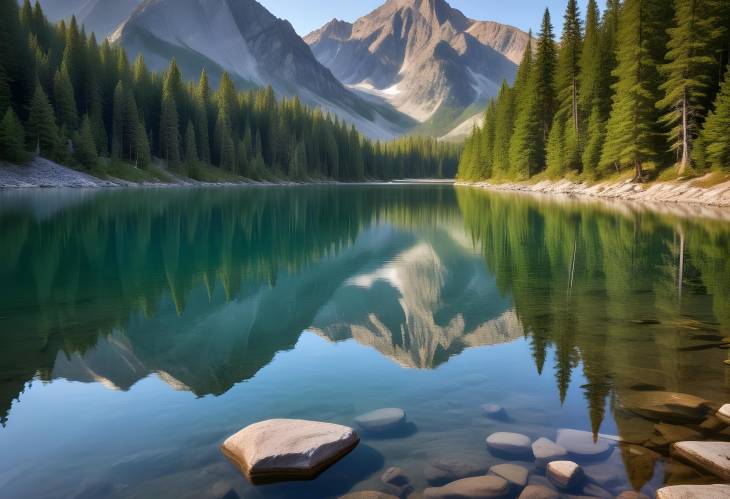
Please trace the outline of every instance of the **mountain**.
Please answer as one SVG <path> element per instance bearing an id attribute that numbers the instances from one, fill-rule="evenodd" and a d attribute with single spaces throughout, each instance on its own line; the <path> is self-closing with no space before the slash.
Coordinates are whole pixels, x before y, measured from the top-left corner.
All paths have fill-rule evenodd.
<path id="1" fill-rule="evenodd" d="M 67 19 L 75 15 L 79 23 L 85 27 L 87 32 L 93 32 L 99 40 L 106 37 L 133 12 L 142 0 L 40 0 L 41 7 L 49 19 L 54 22 L 63 19 Z"/>
<path id="2" fill-rule="evenodd" d="M 162 70 L 166 68 L 171 58 L 175 57 L 185 77 L 190 79 L 197 78 L 203 68 L 207 69 L 214 84 L 223 71 L 228 71 L 240 86 L 252 86 L 272 85 L 279 95 L 290 96 L 298 95 L 306 103 L 335 113 L 347 122 L 354 124 L 366 135 L 375 138 L 390 138 L 399 134 L 413 124 L 407 117 L 380 103 L 369 102 L 345 88 L 330 71 L 319 63 L 308 46 L 297 34 L 289 22 L 277 18 L 254 0 L 144 0 L 110 37 L 111 41 L 120 43 L 127 49 L 130 59 L 142 53 L 151 69 Z"/>
<path id="3" fill-rule="evenodd" d="M 388 0 L 385 4 L 353 23 L 335 20 L 305 37 L 316 58 L 333 72 L 340 81 L 374 99 L 387 102 L 421 123 L 420 131 L 438 134 L 445 133 L 474 114 L 490 97 L 497 95 L 502 80 L 513 81 L 518 63 L 527 44 L 528 34 L 516 28 L 493 22 L 471 20 L 443 0 Z"/>

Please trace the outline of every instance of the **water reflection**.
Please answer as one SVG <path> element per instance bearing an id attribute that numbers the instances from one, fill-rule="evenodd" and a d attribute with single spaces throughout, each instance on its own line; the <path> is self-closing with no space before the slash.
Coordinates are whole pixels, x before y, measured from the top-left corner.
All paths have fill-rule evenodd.
<path id="1" fill-rule="evenodd" d="M 403 367 L 433 370 L 468 348 L 527 339 L 532 357 L 518 366 L 553 378 L 554 390 L 544 396 L 563 403 L 575 378 L 581 378 L 585 417 L 596 434 L 609 416 L 621 437 L 642 443 L 653 436 L 654 425 L 621 409 L 620 399 L 646 386 L 694 394 L 719 403 L 729 396 L 724 337 L 730 336 L 730 225 L 722 221 L 695 219 L 581 202 L 559 202 L 437 186 L 374 186 L 201 190 L 161 190 L 93 192 L 3 193 L 0 197 L 0 282 L 9 283 L 0 287 L 0 417 L 4 425 L 33 378 L 100 383 L 113 390 L 128 390 L 152 373 L 173 389 L 204 396 L 225 394 L 236 384 L 253 378 L 279 353 L 294 349 L 306 330 L 334 343 L 353 339 Z M 624 462 L 638 462 L 631 480 L 638 489 L 652 478 L 655 461 L 625 450 Z"/>

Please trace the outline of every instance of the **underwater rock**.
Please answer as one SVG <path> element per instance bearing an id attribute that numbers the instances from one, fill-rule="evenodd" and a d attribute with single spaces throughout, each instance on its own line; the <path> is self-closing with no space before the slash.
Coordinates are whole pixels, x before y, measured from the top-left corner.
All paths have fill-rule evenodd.
<path id="1" fill-rule="evenodd" d="M 681 458 L 704 470 L 713 474 L 721 478 L 726 481 L 730 481 L 730 442 L 694 442 L 688 441 L 674 444 L 672 448 L 673 455 Z"/>
<path id="2" fill-rule="evenodd" d="M 226 439 L 221 448 L 224 454 L 253 482 L 272 481 L 313 478 L 351 451 L 359 442 L 359 437 L 352 428 L 330 423 L 288 419 L 274 419 L 253 424 Z"/>
<path id="3" fill-rule="evenodd" d="M 370 433 L 381 433 L 388 432 L 401 427 L 406 421 L 406 415 L 404 410 L 399 408 L 383 408 L 366 413 L 359 416 L 353 421 L 363 430 Z"/>
<path id="4" fill-rule="evenodd" d="M 583 470 L 577 463 L 570 461 L 553 461 L 548 464 L 547 469 L 547 476 L 554 485 L 563 490 L 567 490 L 575 488 L 583 478 Z"/>
<path id="5" fill-rule="evenodd" d="M 490 467 L 489 473 L 505 479 L 512 485 L 520 490 L 526 486 L 528 478 L 529 472 L 525 467 L 513 464 L 501 464 Z"/>
<path id="6" fill-rule="evenodd" d="M 719 409 L 715 415 L 721 422 L 727 424 L 725 425 L 730 425 L 730 404 L 725 404 Z"/>
<path id="7" fill-rule="evenodd" d="M 414 491 L 409 478 L 404 470 L 398 467 L 390 467 L 381 477 L 382 484 L 385 484 L 389 491 L 401 497 L 406 496 Z"/>
<path id="8" fill-rule="evenodd" d="M 560 494 L 556 491 L 548 487 L 543 486 L 539 485 L 528 485 L 521 493 L 518 499 L 560 499 Z"/>
<path id="9" fill-rule="evenodd" d="M 485 416 L 491 419 L 499 421 L 508 421 L 511 419 L 508 414 L 506 410 L 501 406 L 497 404 L 486 404 L 482 406 L 482 411 Z"/>
<path id="10" fill-rule="evenodd" d="M 655 433 L 664 440 L 669 443 L 691 440 L 696 440 L 702 437 L 698 431 L 683 426 L 661 423 L 655 425 Z"/>
<path id="11" fill-rule="evenodd" d="M 546 438 L 541 437 L 532 444 L 532 451 L 535 458 L 535 466 L 541 469 L 546 468 L 549 462 L 558 460 L 564 460 L 568 454 L 565 448 Z"/>
<path id="12" fill-rule="evenodd" d="M 573 459 L 590 460 L 598 459 L 608 455 L 612 448 L 613 442 L 600 438 L 594 442 L 594 437 L 592 433 L 584 431 L 569 429 L 560 429 L 557 434 L 556 443 L 560 446 L 564 448 Z"/>
<path id="13" fill-rule="evenodd" d="M 424 497 L 427 499 L 496 499 L 505 497 L 509 494 L 510 488 L 509 484 L 505 479 L 495 476 L 486 476 L 482 477 L 472 477 L 459 480 L 440 487 L 425 488 Z"/>
<path id="14" fill-rule="evenodd" d="M 468 459 L 455 457 L 451 458 L 443 458 L 431 461 L 424 467 L 424 475 L 429 484 L 434 486 L 438 486 L 464 478 L 485 474 L 486 470 L 486 466 L 481 466 Z"/>
<path id="15" fill-rule="evenodd" d="M 530 438 L 522 434 L 506 432 L 498 432 L 490 435 L 486 440 L 487 445 L 490 451 L 515 457 L 526 457 L 532 455 L 531 442 Z"/>
<path id="16" fill-rule="evenodd" d="M 621 397 L 621 406 L 625 409 L 648 419 L 674 423 L 700 422 L 704 420 L 710 412 L 710 402 L 695 396 L 682 393 L 658 391 L 649 391 L 638 393 L 630 393 Z"/>
<path id="17" fill-rule="evenodd" d="M 730 485 L 719 485 L 682 485 L 666 487 L 659 489 L 656 495 L 656 499 L 730 499 Z"/>

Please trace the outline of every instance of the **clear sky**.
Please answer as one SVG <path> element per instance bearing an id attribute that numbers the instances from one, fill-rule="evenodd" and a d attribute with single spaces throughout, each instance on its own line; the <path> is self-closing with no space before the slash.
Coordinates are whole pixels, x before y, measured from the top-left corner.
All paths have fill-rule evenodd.
<path id="1" fill-rule="evenodd" d="M 491 20 L 515 26 L 524 30 L 532 29 L 538 32 L 545 6 L 550 9 L 557 38 L 562 28 L 562 18 L 567 0 L 447 0 L 451 6 L 460 10 L 469 17 L 480 20 Z M 288 19 L 299 34 L 303 36 L 320 27 L 333 18 L 352 21 L 370 12 L 386 1 L 384 0 L 257 0 L 278 17 Z M 583 17 L 587 0 L 579 0 Z M 599 5 L 604 4 L 599 0 Z"/>

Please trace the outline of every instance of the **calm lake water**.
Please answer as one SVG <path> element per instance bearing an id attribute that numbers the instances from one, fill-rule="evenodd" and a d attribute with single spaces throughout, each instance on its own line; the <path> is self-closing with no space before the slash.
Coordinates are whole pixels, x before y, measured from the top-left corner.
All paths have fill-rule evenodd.
<path id="1" fill-rule="evenodd" d="M 379 477 L 390 465 L 406 469 L 417 491 L 427 486 L 423 468 L 430 460 L 456 456 L 485 467 L 505 461 L 488 453 L 484 438 L 497 430 L 553 439 L 560 428 L 594 431 L 641 443 L 654 437 L 654 423 L 628 412 L 621 402 L 646 389 L 686 392 L 720 404 L 730 400 L 730 371 L 724 338 L 730 336 L 730 224 L 708 219 L 686 219 L 654 213 L 629 205 L 537 199 L 448 186 L 356 186 L 141 190 L 0 192 L 0 496 L 4 498 L 204 498 L 335 497 L 353 490 L 384 490 Z M 252 487 L 218 450 L 224 438 L 251 423 L 279 416 L 351 424 L 358 414 L 384 407 L 403 407 L 411 424 L 408 432 L 388 438 L 363 438 L 358 448 L 314 481 Z M 652 494 L 661 484 L 718 482 L 659 454 L 617 448 L 610 458 L 595 464 L 611 476 L 610 493 L 633 488 Z M 481 413 L 482 404 L 501 404 L 511 416 L 508 422 L 491 421 Z"/>

